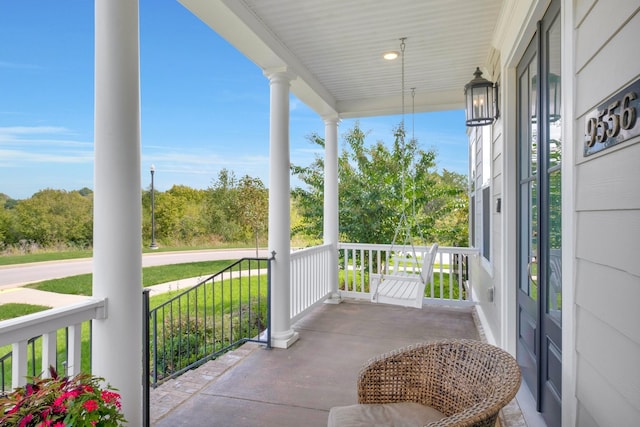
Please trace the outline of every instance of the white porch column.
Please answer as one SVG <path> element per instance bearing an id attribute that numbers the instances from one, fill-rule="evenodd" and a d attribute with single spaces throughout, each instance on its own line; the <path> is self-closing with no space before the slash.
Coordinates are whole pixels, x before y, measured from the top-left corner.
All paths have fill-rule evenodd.
<path id="1" fill-rule="evenodd" d="M 95 0 L 95 132 L 93 297 L 108 298 L 106 319 L 94 320 L 93 334 L 92 367 L 94 373 L 104 378 L 121 392 L 124 414 L 130 426 L 142 426 L 142 310 L 141 171 L 139 72 L 139 46 L 138 1 L 124 0 Z"/>
<path id="2" fill-rule="evenodd" d="M 338 290 L 338 255 L 337 248 L 339 236 L 338 195 L 338 127 L 339 120 L 338 117 L 330 117 L 324 119 L 325 127 L 325 150 L 324 173 L 324 187 L 323 236 L 324 244 L 329 244 L 333 245 L 330 262 L 331 268 L 329 279 L 329 288 L 331 295 L 325 302 L 328 303 L 339 303 L 341 300 Z"/>
<path id="3" fill-rule="evenodd" d="M 291 328 L 290 315 L 290 163 L 289 140 L 289 90 L 291 75 L 282 71 L 268 72 L 264 74 L 269 78 L 270 84 L 270 161 L 269 184 L 269 227 L 268 238 L 269 252 L 276 251 L 276 256 L 272 266 L 271 341 L 272 346 L 279 348 L 289 348 L 298 338 L 298 334 Z"/>

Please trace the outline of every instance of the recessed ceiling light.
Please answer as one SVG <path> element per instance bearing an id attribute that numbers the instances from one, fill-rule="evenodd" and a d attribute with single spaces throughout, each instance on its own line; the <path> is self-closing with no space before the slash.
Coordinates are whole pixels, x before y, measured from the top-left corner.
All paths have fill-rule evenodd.
<path id="1" fill-rule="evenodd" d="M 399 54 L 399 52 L 395 51 L 388 51 L 390 52 L 386 52 L 383 54 L 383 58 L 386 60 L 394 60 L 398 58 Z"/>

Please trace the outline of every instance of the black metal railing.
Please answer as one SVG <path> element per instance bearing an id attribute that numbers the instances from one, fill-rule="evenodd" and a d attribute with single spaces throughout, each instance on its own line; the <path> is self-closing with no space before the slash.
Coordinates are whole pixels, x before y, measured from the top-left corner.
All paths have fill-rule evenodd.
<path id="1" fill-rule="evenodd" d="M 144 308 L 148 311 L 146 327 L 148 339 L 148 369 L 149 385 L 154 387 L 167 380 L 196 367 L 245 342 L 251 341 L 270 345 L 270 271 L 273 258 L 243 258 L 191 288 L 174 296 L 168 295 L 169 299 L 153 308 Z M 149 292 L 144 293 L 148 305 Z"/>

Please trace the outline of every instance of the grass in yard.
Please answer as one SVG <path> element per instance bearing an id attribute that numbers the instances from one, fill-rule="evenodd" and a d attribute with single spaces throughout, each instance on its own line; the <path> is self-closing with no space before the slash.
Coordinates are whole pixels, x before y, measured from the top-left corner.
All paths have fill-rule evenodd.
<path id="1" fill-rule="evenodd" d="M 219 261 L 210 261 L 149 267 L 143 268 L 143 286 L 149 286 L 192 277 L 202 277 L 203 279 L 223 269 L 236 260 L 221 260 Z M 54 279 L 27 285 L 27 287 L 39 290 L 66 294 L 83 295 L 90 296 L 92 291 L 92 274 L 84 274 L 57 279 Z"/>
<path id="2" fill-rule="evenodd" d="M 34 313 L 45 310 L 51 308 L 46 306 L 26 304 L 20 303 L 8 303 L 0 305 L 0 321 L 14 318 Z"/>
<path id="3" fill-rule="evenodd" d="M 255 276 L 212 282 L 190 290 L 177 299 L 178 291 L 168 292 L 152 297 L 150 306 L 159 309 L 152 312 L 151 326 L 157 331 L 156 340 L 150 343 L 152 349 L 157 349 L 158 378 L 161 379 L 199 360 L 223 349 L 243 338 L 253 337 L 260 333 L 266 325 L 267 289 L 267 275 Z"/>

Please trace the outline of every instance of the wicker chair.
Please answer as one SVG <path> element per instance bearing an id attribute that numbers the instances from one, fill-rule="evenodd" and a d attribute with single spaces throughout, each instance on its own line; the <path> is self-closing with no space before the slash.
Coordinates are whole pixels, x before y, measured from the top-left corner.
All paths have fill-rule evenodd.
<path id="1" fill-rule="evenodd" d="M 370 406 L 361 404 L 386 404 L 398 402 L 416 402 L 435 409 L 445 416 L 441 419 L 425 425 L 432 426 L 494 426 L 500 409 L 512 400 L 519 388 L 521 377 L 519 366 L 513 357 L 498 347 L 472 340 L 441 340 L 416 345 L 380 356 L 368 362 L 359 374 L 358 385 L 358 406 L 332 408 L 332 412 L 341 408 L 354 408 Z M 332 419 L 340 419 L 330 416 L 328 424 L 332 425 Z"/>

